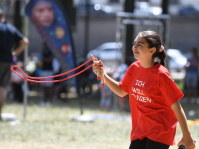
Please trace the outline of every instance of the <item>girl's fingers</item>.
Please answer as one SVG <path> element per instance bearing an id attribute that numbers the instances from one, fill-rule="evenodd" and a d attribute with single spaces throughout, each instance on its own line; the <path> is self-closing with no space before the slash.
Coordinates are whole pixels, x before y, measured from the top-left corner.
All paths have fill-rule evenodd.
<path id="1" fill-rule="evenodd" d="M 104 66 L 101 60 L 99 60 L 99 66 L 102 67 Z"/>
<path id="2" fill-rule="evenodd" d="M 96 65 L 96 64 L 102 67 L 103 64 L 101 60 L 99 60 L 96 58 L 91 54 L 90 55 L 93 61 L 93 64 Z"/>
<path id="3" fill-rule="evenodd" d="M 100 72 L 104 70 L 101 70 L 101 67 L 103 67 L 103 64 L 101 60 L 99 60 L 96 58 L 91 54 L 90 55 L 93 61 L 93 71 L 97 76 L 97 80 L 102 80 L 102 83 L 104 83 L 103 72 Z"/>
<path id="4" fill-rule="evenodd" d="M 91 53 L 90 56 L 92 58 L 93 62 L 95 58 Z"/>
<path id="5" fill-rule="evenodd" d="M 97 76 L 97 77 L 101 78 L 100 77 L 101 73 L 100 75 L 101 71 L 101 67 L 98 65 L 94 65 L 93 67 L 93 71 Z"/>
<path id="6" fill-rule="evenodd" d="M 91 59 L 92 57 L 93 62 L 98 61 L 97 58 L 96 58 L 91 54 L 90 53 Z"/>

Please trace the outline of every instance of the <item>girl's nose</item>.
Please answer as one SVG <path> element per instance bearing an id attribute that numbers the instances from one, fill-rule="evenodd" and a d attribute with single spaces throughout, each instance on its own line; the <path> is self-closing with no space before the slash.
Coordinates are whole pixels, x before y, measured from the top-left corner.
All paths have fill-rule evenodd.
<path id="1" fill-rule="evenodd" d="M 132 47 L 132 50 L 137 48 L 136 44 L 135 46 L 134 44 Z"/>

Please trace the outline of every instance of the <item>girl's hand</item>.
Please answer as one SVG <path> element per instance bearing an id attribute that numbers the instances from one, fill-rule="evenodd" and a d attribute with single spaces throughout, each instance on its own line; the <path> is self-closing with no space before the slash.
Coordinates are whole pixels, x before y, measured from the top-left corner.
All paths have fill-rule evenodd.
<path id="1" fill-rule="evenodd" d="M 101 80 L 102 86 L 103 89 L 105 85 L 104 73 L 104 69 L 103 66 L 104 66 L 101 60 L 99 60 L 96 58 L 91 54 L 90 56 L 92 57 L 93 63 L 93 71 L 97 76 L 97 80 Z"/>
<path id="2" fill-rule="evenodd" d="M 185 146 L 185 149 L 195 149 L 195 145 L 196 141 L 194 141 L 191 137 L 191 136 L 187 137 L 183 137 L 179 143 L 178 142 L 178 146 L 183 145 Z"/>
<path id="3" fill-rule="evenodd" d="M 91 54 L 92 55 L 90 55 L 93 61 L 93 65 L 92 69 L 93 67 L 93 72 L 98 76 L 103 73 L 104 73 L 103 68 L 104 65 L 103 64 L 101 60 L 99 60 L 96 58 Z"/>

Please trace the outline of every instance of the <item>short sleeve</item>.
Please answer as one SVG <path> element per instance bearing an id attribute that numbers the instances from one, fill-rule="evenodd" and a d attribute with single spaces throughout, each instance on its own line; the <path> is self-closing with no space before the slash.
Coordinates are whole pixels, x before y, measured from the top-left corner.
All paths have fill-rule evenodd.
<path id="1" fill-rule="evenodd" d="M 174 81 L 170 76 L 169 74 L 165 73 L 160 75 L 160 80 L 159 84 L 161 91 L 161 92 L 163 96 L 166 101 L 166 103 L 170 106 L 177 101 L 181 99 L 184 95 L 182 92 L 177 86 Z"/>
<path id="2" fill-rule="evenodd" d="M 22 40 L 25 36 L 14 26 L 12 24 L 8 24 L 8 26 L 14 37 L 14 41 L 18 42 L 18 41 Z"/>
<path id="3" fill-rule="evenodd" d="M 129 67 L 123 77 L 119 85 L 120 85 L 121 89 L 126 92 L 129 93 L 129 87 L 131 80 L 129 79 L 133 78 L 129 76 L 131 76 L 130 73 L 130 67 Z"/>
<path id="4" fill-rule="evenodd" d="M 24 36 L 19 30 L 15 28 L 15 39 L 18 41 L 22 40 L 24 37 Z"/>

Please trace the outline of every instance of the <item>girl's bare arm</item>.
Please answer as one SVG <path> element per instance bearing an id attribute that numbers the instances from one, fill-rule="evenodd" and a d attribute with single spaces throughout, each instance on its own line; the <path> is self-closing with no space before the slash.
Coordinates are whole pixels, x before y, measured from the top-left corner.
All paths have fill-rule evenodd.
<path id="1" fill-rule="evenodd" d="M 188 127 L 186 115 L 185 115 L 184 111 L 181 106 L 179 102 L 180 101 L 178 101 L 174 103 L 171 107 L 175 114 L 177 118 L 181 128 L 183 136 L 181 140 L 178 144 L 178 146 L 183 145 L 187 148 L 185 149 L 195 149 L 195 143 L 191 136 L 191 134 Z"/>

